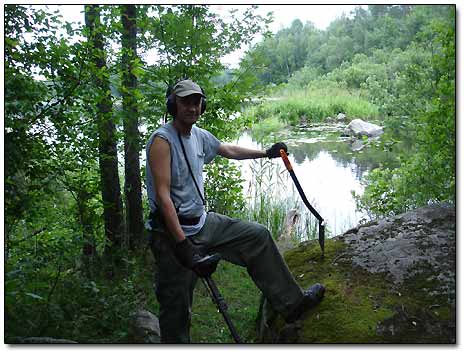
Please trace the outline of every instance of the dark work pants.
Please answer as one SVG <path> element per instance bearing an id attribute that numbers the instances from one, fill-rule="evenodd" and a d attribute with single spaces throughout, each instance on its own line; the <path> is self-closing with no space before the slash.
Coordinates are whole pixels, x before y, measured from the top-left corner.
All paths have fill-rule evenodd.
<path id="1" fill-rule="evenodd" d="M 257 223 L 239 220 L 215 213 L 210 212 L 201 231 L 193 236 L 189 237 L 193 243 L 197 245 L 206 253 L 220 253 L 225 260 L 247 268 L 249 274 L 257 286 L 269 301 L 275 310 L 285 316 L 298 305 L 303 297 L 303 292 L 294 279 L 277 248 L 269 231 L 263 226 Z M 154 221 L 151 246 L 155 257 L 157 268 L 155 277 L 156 295 L 161 308 L 159 317 L 161 332 L 161 341 L 167 343 L 185 343 L 190 342 L 189 334 L 193 291 L 197 278 L 193 272 L 181 266 L 177 261 L 172 251 L 173 238 L 158 221 Z"/>

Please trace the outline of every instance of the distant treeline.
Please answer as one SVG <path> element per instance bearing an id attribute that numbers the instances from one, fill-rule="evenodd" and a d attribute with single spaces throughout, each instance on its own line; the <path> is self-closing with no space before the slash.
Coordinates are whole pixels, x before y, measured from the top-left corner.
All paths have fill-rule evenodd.
<path id="1" fill-rule="evenodd" d="M 426 40 L 433 36 L 433 32 L 429 32 L 429 37 L 418 38 L 418 33 L 435 21 L 448 18 L 450 11 L 454 11 L 454 5 L 368 5 L 367 9 L 356 7 L 349 16 L 345 16 L 333 21 L 326 30 L 318 30 L 311 21 L 303 24 L 299 19 L 295 19 L 290 27 L 282 29 L 273 36 L 268 37 L 253 48 L 244 60 L 243 66 L 255 56 L 260 54 L 263 58 L 261 69 L 257 71 L 257 76 L 263 84 L 287 82 L 289 78 L 293 76 L 304 67 L 310 67 L 321 75 L 330 72 L 344 64 L 350 63 L 361 54 L 371 56 L 380 50 L 387 52 L 397 49 L 406 50 L 411 43 L 417 40 Z M 310 5 L 307 11 L 311 11 Z"/>

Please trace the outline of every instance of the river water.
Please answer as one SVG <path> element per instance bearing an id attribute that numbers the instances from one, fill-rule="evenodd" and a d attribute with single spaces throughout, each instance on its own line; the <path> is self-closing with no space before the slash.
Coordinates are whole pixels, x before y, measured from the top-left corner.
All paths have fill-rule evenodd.
<path id="1" fill-rule="evenodd" d="M 274 142 L 281 141 L 286 142 L 290 153 L 289 158 L 295 173 L 310 203 L 320 214 L 324 219 L 327 225 L 326 236 L 329 237 L 341 234 L 345 231 L 355 226 L 362 220 L 368 218 L 366 213 L 357 210 L 353 192 L 360 196 L 365 190 L 361 180 L 366 173 L 382 164 L 392 165 L 396 163 L 396 157 L 394 153 L 385 152 L 374 147 L 366 146 L 358 151 L 359 145 L 352 144 L 349 139 L 340 135 L 345 125 L 337 124 L 314 124 L 307 128 L 298 128 L 286 130 L 266 137 L 266 141 L 260 141 L 254 140 L 250 132 L 246 132 L 234 143 L 241 146 L 253 148 L 266 148 Z M 264 191 L 275 199 L 283 201 L 289 205 L 288 209 L 297 208 L 302 218 L 309 222 L 312 215 L 302 202 L 293 183 L 280 158 L 270 160 L 248 160 L 237 162 L 240 167 L 245 180 L 243 187 L 249 202 Z M 310 232 L 303 225 L 299 230 Z M 317 221 L 312 216 L 312 226 Z M 309 239 L 300 235 L 302 240 Z M 257 183 L 261 182 L 259 189 Z M 262 182 L 267 184 L 264 188 Z"/>

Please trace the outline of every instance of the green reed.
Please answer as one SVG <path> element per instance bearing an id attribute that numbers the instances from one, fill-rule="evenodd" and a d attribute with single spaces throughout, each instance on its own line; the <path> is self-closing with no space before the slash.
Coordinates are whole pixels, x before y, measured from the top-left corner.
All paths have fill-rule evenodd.
<path id="1" fill-rule="evenodd" d="M 306 240 L 315 238 L 317 231 L 317 220 L 309 213 L 299 197 L 297 192 L 293 186 L 287 186 L 289 183 L 289 175 L 282 163 L 278 160 L 258 159 L 252 161 L 250 168 L 252 175 L 247 187 L 246 200 L 246 208 L 243 214 L 243 219 L 257 222 L 266 226 L 270 231 L 274 239 L 278 239 L 281 234 L 285 224 L 286 215 L 290 210 L 295 209 L 300 217 L 293 229 L 291 233 L 291 239 L 296 242 L 300 242 Z"/>

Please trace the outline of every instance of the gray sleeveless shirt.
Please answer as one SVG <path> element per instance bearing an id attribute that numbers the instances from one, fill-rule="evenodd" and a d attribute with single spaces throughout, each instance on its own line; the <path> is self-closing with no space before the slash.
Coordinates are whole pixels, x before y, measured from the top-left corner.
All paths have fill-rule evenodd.
<path id="1" fill-rule="evenodd" d="M 155 211 L 157 207 L 156 200 L 156 194 L 153 177 L 149 164 L 149 151 L 155 137 L 161 137 L 169 143 L 171 154 L 171 184 L 170 195 L 179 216 L 188 217 L 202 217 L 202 220 L 195 226 L 182 226 L 185 235 L 190 235 L 194 234 L 200 230 L 204 223 L 205 215 L 205 210 L 200 196 L 190 175 L 178 137 L 178 133 L 171 122 L 165 124 L 155 131 L 150 137 L 146 146 L 146 182 L 148 199 L 151 211 Z M 204 197 L 203 165 L 212 161 L 217 154 L 217 151 L 220 145 L 220 141 L 209 132 L 193 125 L 190 136 L 183 135 L 181 136 L 185 149 L 193 174 L 203 196 Z"/>

